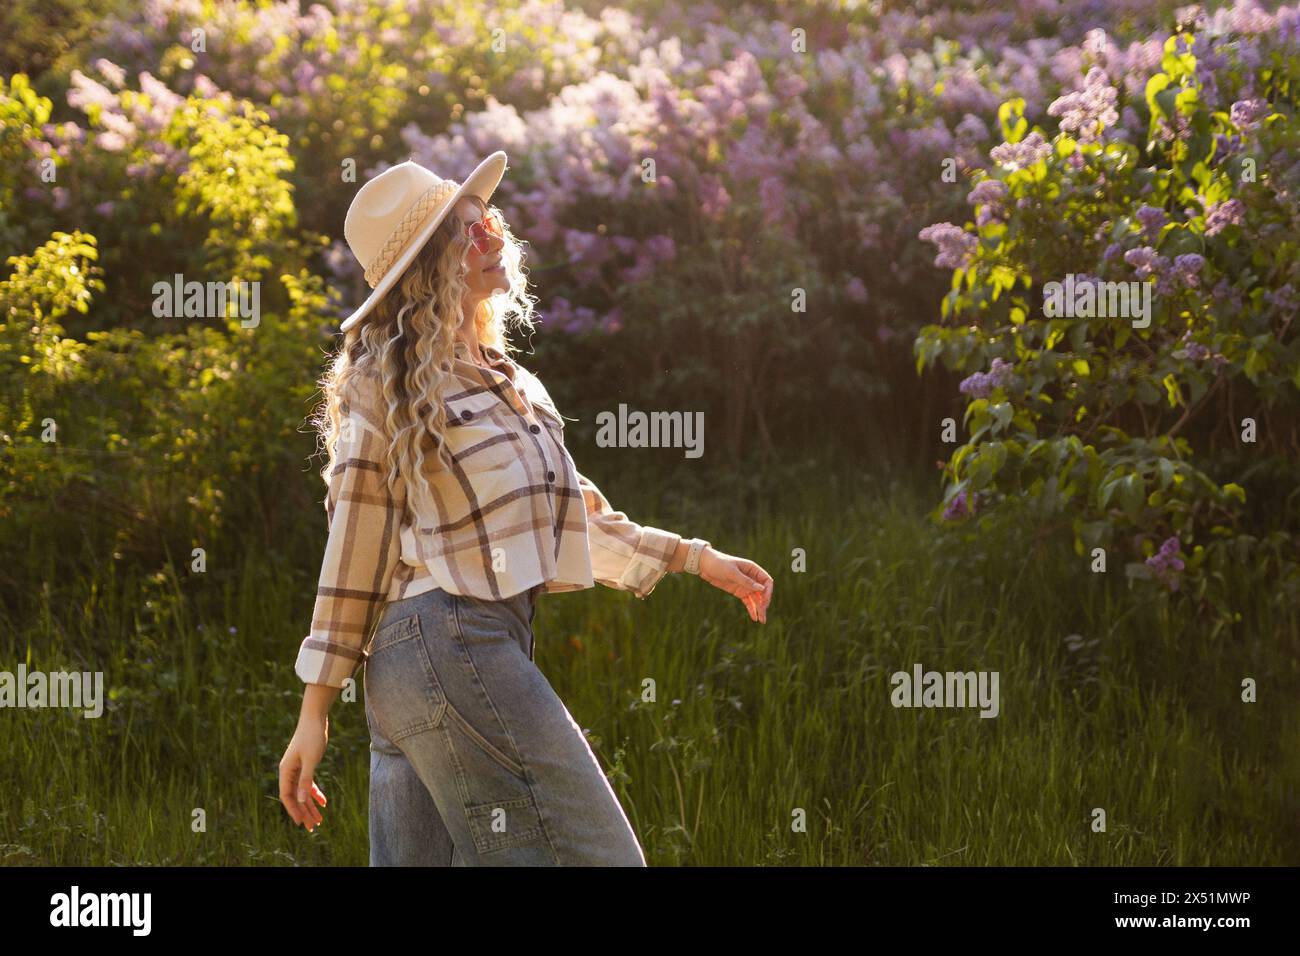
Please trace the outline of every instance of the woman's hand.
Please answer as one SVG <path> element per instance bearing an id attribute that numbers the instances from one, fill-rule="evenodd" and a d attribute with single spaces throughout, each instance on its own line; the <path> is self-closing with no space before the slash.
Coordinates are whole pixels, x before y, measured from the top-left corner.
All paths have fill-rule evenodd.
<path id="1" fill-rule="evenodd" d="M 710 546 L 701 554 L 699 562 L 699 576 L 712 585 L 742 600 L 754 621 L 765 623 L 767 608 L 772 595 L 774 581 L 767 572 L 754 562 L 720 552 Z"/>
<path id="2" fill-rule="evenodd" d="M 324 754 L 328 738 L 328 720 L 324 715 L 317 718 L 302 717 L 279 765 L 280 777 L 280 800 L 295 823 L 303 825 L 311 832 L 322 823 L 322 815 L 308 797 L 323 807 L 328 803 L 323 791 L 314 783 L 314 773 Z"/>

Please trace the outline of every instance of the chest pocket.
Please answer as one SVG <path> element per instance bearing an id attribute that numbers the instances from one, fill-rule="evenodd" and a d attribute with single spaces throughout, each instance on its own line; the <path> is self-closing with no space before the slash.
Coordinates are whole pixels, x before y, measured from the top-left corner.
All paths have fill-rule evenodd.
<path id="1" fill-rule="evenodd" d="M 543 400 L 533 400 L 531 405 L 539 414 L 540 420 L 544 422 L 556 438 L 562 442 L 563 436 L 564 422 L 558 411 L 551 405 Z"/>
<path id="2" fill-rule="evenodd" d="M 445 431 L 445 438 L 454 462 L 468 474 L 501 469 L 519 461 L 523 448 L 522 440 L 515 430 L 507 425 L 504 400 L 490 389 L 446 400 L 447 423 Z"/>

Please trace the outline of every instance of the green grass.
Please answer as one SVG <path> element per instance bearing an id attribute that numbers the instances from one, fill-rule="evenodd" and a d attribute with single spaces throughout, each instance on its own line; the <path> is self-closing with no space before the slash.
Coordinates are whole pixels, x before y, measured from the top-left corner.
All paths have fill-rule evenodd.
<path id="1" fill-rule="evenodd" d="M 1267 612 L 1269 584 L 1242 568 L 1233 590 L 1245 612 L 1241 626 L 1212 640 L 1201 616 L 1146 589 L 1129 590 L 1121 568 L 1096 576 L 1067 549 L 1030 545 L 1028 532 L 1006 532 L 962 543 L 938 534 L 925 517 L 933 489 L 804 472 L 765 497 L 751 487 L 713 488 L 715 507 L 686 492 L 636 495 L 623 479 L 600 484 L 636 520 L 710 538 L 722 550 L 756 559 L 777 579 L 767 625 L 752 624 L 740 603 L 693 577 L 671 576 L 645 602 L 604 588 L 544 598 L 535 621 L 538 663 L 595 745 L 653 865 L 1231 865 L 1300 863 L 1295 782 L 1300 768 L 1300 625 Z M 291 666 L 310 614 L 316 567 L 257 550 L 196 584 L 115 575 L 111 567 L 37 595 L 38 613 L 2 628 L 0 669 L 102 669 L 116 700 L 98 721 L 59 710 L 4 710 L 1 740 L 0 864 L 365 865 L 368 736 L 361 701 L 335 704 L 329 750 L 318 779 L 331 802 L 315 835 L 293 826 L 277 800 L 276 768 L 296 720 L 302 690 Z M 998 670 L 1002 712 L 983 720 L 974 709 L 894 709 L 889 674 L 919 663 L 932 670 Z M 306 528 L 298 554 L 319 555 L 324 524 Z M 1258 703 L 1241 702 L 1240 681 L 1249 675 L 1259 683 Z M 790 570 L 793 548 L 806 549 L 807 571 Z M 1106 809 L 1107 831 L 1092 832 L 1092 809 Z M 1096 643 L 1073 652 L 1063 640 L 1074 633 Z M 195 807 L 206 812 L 206 832 L 192 830 Z M 641 700 L 646 680 L 654 681 L 656 701 Z"/>

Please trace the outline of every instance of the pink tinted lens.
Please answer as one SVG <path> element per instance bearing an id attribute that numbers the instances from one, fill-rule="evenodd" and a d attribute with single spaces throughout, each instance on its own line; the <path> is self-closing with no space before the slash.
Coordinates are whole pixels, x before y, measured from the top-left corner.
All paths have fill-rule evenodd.
<path id="1" fill-rule="evenodd" d="M 501 228 L 496 212 L 490 212 L 481 219 L 470 224 L 468 231 L 470 237 L 474 243 L 477 250 L 481 253 L 486 253 L 491 248 L 490 237 L 502 238 Z"/>

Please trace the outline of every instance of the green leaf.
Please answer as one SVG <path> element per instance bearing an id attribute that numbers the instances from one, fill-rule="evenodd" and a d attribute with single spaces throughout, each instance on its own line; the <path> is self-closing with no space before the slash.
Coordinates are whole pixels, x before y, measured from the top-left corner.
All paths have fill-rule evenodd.
<path id="1" fill-rule="evenodd" d="M 1145 378 L 1138 381 L 1135 387 L 1136 399 L 1143 404 L 1148 405 L 1156 404 L 1159 400 L 1160 396 L 1159 390 Z"/>
<path id="2" fill-rule="evenodd" d="M 1266 370 L 1269 364 L 1266 355 L 1255 348 L 1248 349 L 1246 361 L 1243 365 L 1243 371 L 1252 383 L 1257 383 L 1257 379 L 1260 373 Z"/>
<path id="3" fill-rule="evenodd" d="M 1134 520 L 1138 519 L 1146 499 L 1145 483 L 1141 475 L 1134 473 L 1124 477 L 1120 483 L 1119 493 L 1121 506 L 1129 517 Z"/>
<path id="4" fill-rule="evenodd" d="M 988 399 L 978 398 L 971 402 L 968 406 L 963 419 L 963 424 L 966 424 L 974 415 L 978 419 L 986 415 L 988 406 Z"/>
<path id="5" fill-rule="evenodd" d="M 1028 125 L 1023 116 L 1025 101 L 1021 96 L 1002 102 L 998 110 L 998 120 L 1005 140 L 1009 143 L 1018 142 L 1027 132 Z"/>
<path id="6" fill-rule="evenodd" d="M 1145 98 L 1149 109 L 1153 114 L 1159 109 L 1156 98 L 1158 94 L 1169 86 L 1170 77 L 1163 73 L 1157 73 L 1148 80 L 1145 89 Z"/>
<path id="7" fill-rule="evenodd" d="M 1122 479 L 1117 470 L 1103 480 L 1098 489 L 1099 501 L 1099 506 L 1102 510 L 1107 508 L 1113 495 Z"/>
<path id="8" fill-rule="evenodd" d="M 1175 407 L 1182 402 L 1181 392 L 1177 381 L 1171 372 L 1162 379 L 1162 383 L 1166 390 L 1169 404 L 1171 408 Z"/>
<path id="9" fill-rule="evenodd" d="M 1176 105 L 1178 97 L 1179 88 L 1166 87 L 1155 94 L 1154 100 L 1163 115 L 1170 116 L 1176 111 Z"/>

